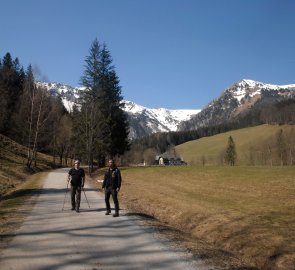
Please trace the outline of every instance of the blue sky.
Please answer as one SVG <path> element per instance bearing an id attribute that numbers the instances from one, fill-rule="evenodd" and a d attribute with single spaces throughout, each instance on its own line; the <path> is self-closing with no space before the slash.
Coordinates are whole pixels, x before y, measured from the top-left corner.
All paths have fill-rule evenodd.
<path id="1" fill-rule="evenodd" d="M 40 70 L 41 78 L 48 81 L 65 83 L 77 87 L 84 70 L 84 62 L 92 42 L 97 38 L 101 43 L 105 42 L 111 53 L 118 77 L 119 76 L 123 97 L 146 107 L 155 108 L 161 107 L 173 109 L 200 109 L 219 96 L 223 90 L 241 79 L 250 79 L 273 84 L 295 84 L 295 1 L 290 0 L 84 0 L 0 0 L 0 58 L 10 51 L 13 58 L 17 57 L 25 68 L 30 64 Z"/>

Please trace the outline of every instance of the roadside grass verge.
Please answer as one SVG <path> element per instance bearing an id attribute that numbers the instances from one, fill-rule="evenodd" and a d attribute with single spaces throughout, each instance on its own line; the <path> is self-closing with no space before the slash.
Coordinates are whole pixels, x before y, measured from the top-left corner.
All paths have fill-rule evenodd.
<path id="1" fill-rule="evenodd" d="M 37 153 L 37 162 L 32 165 L 34 165 L 30 171 L 27 169 L 26 164 L 27 148 L 19 144 L 5 136 L 0 134 L 0 200 L 7 194 L 8 194 L 18 186 L 22 184 L 26 181 L 27 177 L 33 173 L 39 172 L 47 170 L 52 169 L 53 165 L 52 161 L 53 157 L 42 153 Z"/>
<path id="2" fill-rule="evenodd" d="M 294 179 L 295 167 L 265 167 L 243 166 L 230 167 L 222 166 L 188 166 L 186 167 L 168 167 L 122 168 L 123 185 L 120 194 L 120 200 L 130 210 L 153 217 L 176 232 L 179 236 L 173 236 L 186 244 L 187 248 L 198 256 L 214 263 L 222 269 L 238 269 L 238 267 L 245 269 L 295 269 L 295 183 Z"/>
<path id="3" fill-rule="evenodd" d="M 43 173 L 39 173 L 29 176 L 25 182 L 19 185 L 12 191 L 8 194 L 3 197 L 3 200 L 0 201 L 0 250 L 6 247 L 8 243 L 14 235 L 15 231 L 20 227 L 24 219 L 31 210 L 39 194 L 40 194 L 43 183 L 43 179 L 48 174 L 44 172 Z"/>

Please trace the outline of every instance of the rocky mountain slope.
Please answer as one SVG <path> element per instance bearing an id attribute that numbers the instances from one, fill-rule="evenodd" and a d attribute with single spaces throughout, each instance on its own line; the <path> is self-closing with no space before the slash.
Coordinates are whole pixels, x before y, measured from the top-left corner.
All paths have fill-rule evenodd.
<path id="1" fill-rule="evenodd" d="M 166 132 L 180 130 L 192 130 L 201 127 L 225 123 L 245 114 L 251 110 L 272 103 L 286 99 L 295 97 L 295 84 L 287 85 L 275 85 L 244 79 L 224 90 L 218 98 L 212 101 L 202 110 L 171 110 L 163 108 L 152 109 L 144 107 L 130 101 L 124 101 L 125 105 L 124 109 L 128 115 L 130 127 L 130 138 L 137 138 L 149 135 L 158 132 Z M 73 87 L 57 83 L 53 83 L 37 82 L 37 85 L 44 87 L 53 94 L 60 94 L 66 108 L 71 111 L 73 105 L 83 88 Z"/>
<path id="2" fill-rule="evenodd" d="M 173 110 L 162 108 L 153 109 L 141 106 L 133 102 L 129 101 L 124 101 L 125 105 L 124 109 L 128 116 L 130 127 L 130 138 L 137 138 L 149 135 L 153 133 L 159 132 L 163 132 L 176 131 L 181 123 L 190 119 L 194 115 L 200 112 L 200 110 L 189 110 L 185 109 L 181 110 Z M 60 95 L 67 110 L 71 111 L 75 101 L 79 96 L 79 92 L 84 90 L 82 88 L 74 87 L 58 83 L 36 82 L 37 85 L 45 88 L 53 95 Z"/>
<path id="3" fill-rule="evenodd" d="M 265 105 L 286 99 L 295 97 L 295 84 L 287 85 L 276 85 L 268 84 L 251 80 L 245 80 L 245 79 L 236 83 L 222 92 L 219 98 L 211 102 L 198 114 L 193 117 L 189 120 L 181 123 L 179 130 L 192 130 L 201 127 L 221 124 L 232 120 L 260 106 L 261 107 Z"/>
<path id="4" fill-rule="evenodd" d="M 129 101 L 125 101 L 125 111 L 127 112 L 130 125 L 130 137 L 135 138 L 142 137 L 154 133 L 159 132 L 163 132 L 176 131 L 182 122 L 190 119 L 194 115 L 200 112 L 200 110 L 171 110 L 163 108 L 152 109 L 148 108 L 138 105 L 133 102 Z"/>

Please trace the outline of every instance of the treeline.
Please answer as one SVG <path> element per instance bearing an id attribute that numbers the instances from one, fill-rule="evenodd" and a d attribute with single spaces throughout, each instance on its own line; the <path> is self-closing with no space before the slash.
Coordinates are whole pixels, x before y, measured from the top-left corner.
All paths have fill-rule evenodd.
<path id="1" fill-rule="evenodd" d="M 139 163 L 146 159 L 151 163 L 154 156 L 168 151 L 169 152 L 173 151 L 174 146 L 193 140 L 215 135 L 229 131 L 264 124 L 295 124 L 295 99 L 288 99 L 273 104 L 269 104 L 248 112 L 247 114 L 240 116 L 234 120 L 223 124 L 198 128 L 197 130 L 170 132 L 153 134 L 149 136 L 133 141 L 131 149 L 125 156 L 126 162 L 135 163 Z"/>
<path id="2" fill-rule="evenodd" d="M 62 137 L 63 129 L 62 121 L 67 122 L 65 118 L 69 118 L 60 98 L 52 96 L 45 89 L 35 86 L 33 71 L 30 64 L 25 72 L 24 69 L 20 64 L 18 58 L 12 59 L 10 53 L 7 53 L 0 62 L 0 95 L 1 109 L 0 118 L 0 133 L 7 136 L 23 145 L 28 147 L 26 164 L 29 169 L 37 163 L 37 152 L 40 151 L 55 154 L 60 152 L 60 145 L 56 143 L 56 137 Z M 60 134 L 56 133 L 58 128 Z M 55 164 L 55 158 L 52 163 Z"/>
<path id="3" fill-rule="evenodd" d="M 263 123 L 272 124 L 290 124 L 294 125 L 295 123 L 295 99 L 287 99 L 267 106 L 261 110 L 260 116 L 261 120 Z"/>
<path id="4" fill-rule="evenodd" d="M 105 44 L 101 46 L 96 39 L 91 46 L 89 55 L 85 60 L 85 70 L 81 78 L 81 85 L 86 88 L 81 94 L 71 113 L 66 110 L 59 95 L 53 96 L 44 88 L 36 86 L 33 71 L 30 64 L 26 70 L 20 65 L 18 58 L 13 59 L 8 52 L 0 61 L 0 132 L 23 145 L 28 147 L 26 164 L 29 169 L 36 165 L 38 151 L 53 155 L 52 165 L 67 165 L 69 159 L 80 159 L 89 166 L 90 172 L 95 162 L 104 165 L 105 159 L 122 155 L 129 147 L 127 117 L 122 109 L 122 99 L 119 81 L 114 68 L 110 54 Z"/>
<path id="5" fill-rule="evenodd" d="M 244 153 L 248 160 L 248 165 L 268 165 L 272 166 L 277 165 L 283 166 L 288 165 L 295 165 L 295 128 L 293 127 L 288 129 L 281 129 L 275 134 L 266 139 L 264 142 L 258 145 L 254 145 L 250 146 L 247 153 Z"/>

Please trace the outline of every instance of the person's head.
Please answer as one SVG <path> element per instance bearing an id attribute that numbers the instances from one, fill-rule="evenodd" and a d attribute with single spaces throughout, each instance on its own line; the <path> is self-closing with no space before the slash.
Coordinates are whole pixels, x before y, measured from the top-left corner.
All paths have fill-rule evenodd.
<path id="1" fill-rule="evenodd" d="M 74 163 L 76 168 L 79 168 L 80 164 L 80 161 L 79 160 L 75 160 L 75 162 Z"/>
<path id="2" fill-rule="evenodd" d="M 113 159 L 109 159 L 108 164 L 109 167 L 112 168 L 115 166 L 114 161 Z"/>

